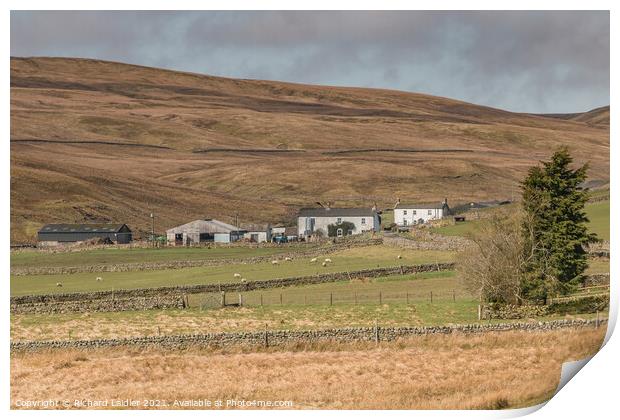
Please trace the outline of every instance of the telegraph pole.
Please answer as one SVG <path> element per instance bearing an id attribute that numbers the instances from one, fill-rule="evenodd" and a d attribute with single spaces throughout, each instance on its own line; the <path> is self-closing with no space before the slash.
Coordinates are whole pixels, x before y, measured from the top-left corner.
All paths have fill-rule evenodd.
<path id="1" fill-rule="evenodd" d="M 153 249 L 155 246 L 155 242 L 154 225 L 154 212 L 153 214 L 151 211 L 150 216 L 152 223 L 152 228 L 151 232 L 152 236 L 152 243 Z"/>

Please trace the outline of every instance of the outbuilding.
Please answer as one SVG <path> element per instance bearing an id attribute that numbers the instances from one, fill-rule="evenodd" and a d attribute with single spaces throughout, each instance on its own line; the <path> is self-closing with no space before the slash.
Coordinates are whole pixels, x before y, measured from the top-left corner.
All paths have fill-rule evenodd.
<path id="1" fill-rule="evenodd" d="M 215 219 L 200 219 L 166 230 L 167 241 L 169 245 L 189 245 L 207 242 L 218 242 L 225 243 L 234 242 L 242 238 L 245 232 L 237 227 Z"/>
<path id="2" fill-rule="evenodd" d="M 126 244 L 132 242 L 132 230 L 125 224 L 96 223 L 98 224 L 45 224 L 38 232 L 38 242 L 42 245 L 55 245 L 65 243 L 79 242 L 97 238 L 107 241 L 119 244 Z"/>

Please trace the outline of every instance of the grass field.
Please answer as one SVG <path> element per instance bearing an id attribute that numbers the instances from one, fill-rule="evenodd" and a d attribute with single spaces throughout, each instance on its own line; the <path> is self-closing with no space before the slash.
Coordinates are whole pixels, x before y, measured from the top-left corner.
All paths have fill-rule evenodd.
<path id="1" fill-rule="evenodd" d="M 374 247 L 353 248 L 329 254 L 333 262 L 326 267 L 322 267 L 320 262 L 310 264 L 310 258 L 295 259 L 289 262 L 281 261 L 276 267 L 269 262 L 253 264 L 233 264 L 222 266 L 189 268 L 185 269 L 121 272 L 91 273 L 82 273 L 63 275 L 11 276 L 11 295 L 76 292 L 103 290 L 200 284 L 240 281 L 233 277 L 233 273 L 239 273 L 248 280 L 260 280 L 334 272 L 352 271 L 369 268 L 452 261 L 454 254 L 446 251 L 423 251 L 403 250 L 386 246 L 372 246 Z M 99 275 L 103 276 L 104 282 L 96 282 L 95 278 Z M 62 283 L 62 288 L 56 287 L 56 283 Z M 401 255 L 402 259 L 397 259 L 397 255 Z"/>
<path id="2" fill-rule="evenodd" d="M 582 359 L 597 352 L 602 343 L 606 328 L 544 332 L 505 332 L 470 335 L 457 334 L 416 337 L 378 345 L 372 343 L 293 345 L 284 348 L 254 349 L 238 348 L 190 350 L 184 352 L 127 348 L 84 351 L 72 350 L 12 354 L 10 370 L 11 408 L 16 408 L 16 400 L 52 400 L 56 401 L 82 399 L 98 400 L 115 399 L 166 399 L 167 408 L 174 408 L 174 400 L 287 400 L 293 403 L 292 408 L 373 409 L 493 409 L 523 407 L 543 402 L 552 396 L 558 385 L 562 362 Z"/>
<path id="3" fill-rule="evenodd" d="M 610 239 L 610 201 L 602 201 L 600 202 L 587 204 L 586 209 L 587 215 L 590 220 L 589 229 L 593 232 L 597 234 L 600 239 L 606 240 Z"/>
<path id="4" fill-rule="evenodd" d="M 478 323 L 477 312 L 478 301 L 471 296 L 452 272 L 442 272 L 349 281 L 243 293 L 244 307 L 203 308 L 204 297 L 200 295 L 190 295 L 190 308 L 183 310 L 132 311 L 112 313 L 106 312 L 82 314 L 11 315 L 11 340 L 114 338 L 163 334 L 187 334 L 211 332 L 261 330 L 266 327 L 270 329 L 312 329 L 359 326 L 373 326 L 376 321 L 383 326 L 412 326 Z M 229 301 L 238 302 L 238 293 L 229 293 Z M 552 316 L 544 319 L 557 319 L 563 316 Z M 262 295 L 264 306 L 260 306 L 260 295 Z M 578 315 L 587 318 L 595 315 Z M 433 291 L 433 303 L 429 301 Z M 379 291 L 383 297 L 379 303 Z M 357 295 L 357 305 L 353 294 Z"/>
<path id="5" fill-rule="evenodd" d="M 176 247 L 154 248 L 114 248 L 51 253 L 28 250 L 11 252 L 11 267 L 50 267 L 111 264 L 159 262 L 194 260 L 243 258 L 274 255 L 291 252 L 303 247 L 288 246 L 286 247 L 260 248 L 240 247 L 198 248 Z M 308 245 L 302 249 L 309 249 Z"/>

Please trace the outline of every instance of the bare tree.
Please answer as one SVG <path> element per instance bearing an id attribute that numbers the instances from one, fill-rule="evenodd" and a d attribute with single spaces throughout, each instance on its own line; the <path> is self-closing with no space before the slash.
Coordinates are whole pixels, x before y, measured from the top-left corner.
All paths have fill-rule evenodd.
<path id="1" fill-rule="evenodd" d="M 525 263 L 524 242 L 521 229 L 521 215 L 507 212 L 500 212 L 481 222 L 479 229 L 471 235 L 473 245 L 459 253 L 457 260 L 457 268 L 460 276 L 465 283 L 467 288 L 484 302 L 493 302 L 517 304 L 521 304 L 521 282 Z"/>

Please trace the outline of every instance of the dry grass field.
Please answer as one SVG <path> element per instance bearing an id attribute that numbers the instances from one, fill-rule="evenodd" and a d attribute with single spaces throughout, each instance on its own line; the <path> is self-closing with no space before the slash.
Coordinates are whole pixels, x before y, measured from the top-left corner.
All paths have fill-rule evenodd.
<path id="1" fill-rule="evenodd" d="M 398 196 L 403 200 L 440 200 L 447 196 L 452 203 L 473 200 L 508 198 L 528 167 L 549 155 L 552 149 L 564 143 L 573 150 L 578 162 L 591 161 L 590 178 L 605 186 L 609 181 L 609 124 L 604 109 L 566 119 L 514 113 L 426 95 L 384 90 L 300 85 L 287 83 L 228 79 L 93 60 L 44 58 L 11 58 L 11 242 L 32 242 L 41 224 L 52 222 L 116 221 L 128 223 L 138 233 L 150 230 L 149 212 L 155 212 L 158 231 L 200 217 L 212 216 L 230 223 L 237 212 L 241 222 L 291 223 L 298 208 L 326 200 L 341 206 L 392 206 Z"/>
<path id="2" fill-rule="evenodd" d="M 541 332 L 507 332 L 476 335 L 425 336 L 378 345 L 368 343 L 350 344 L 325 343 L 259 350 L 243 349 L 198 349 L 175 352 L 129 348 L 83 351 L 78 350 L 16 353 L 11 356 L 11 408 L 17 408 L 17 400 L 135 400 L 156 399 L 165 400 L 168 408 L 175 408 L 174 400 L 223 400 L 242 400 L 291 401 L 295 409 L 497 409 L 534 405 L 550 398 L 557 386 L 562 362 L 582 359 L 595 353 L 602 343 L 605 328 Z"/>

